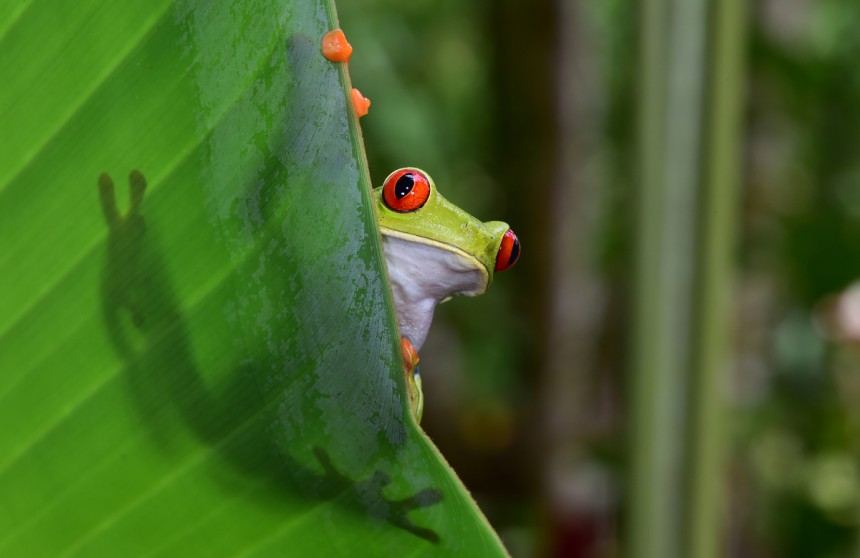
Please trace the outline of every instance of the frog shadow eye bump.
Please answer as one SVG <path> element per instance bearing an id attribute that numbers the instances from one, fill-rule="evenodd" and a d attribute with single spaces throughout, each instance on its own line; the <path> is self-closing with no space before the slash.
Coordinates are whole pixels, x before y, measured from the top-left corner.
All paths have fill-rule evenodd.
<path id="1" fill-rule="evenodd" d="M 413 168 L 404 168 L 391 173 L 384 181 L 382 198 L 386 206 L 397 212 L 410 212 L 421 208 L 429 198 L 430 192 L 430 185 L 429 178 L 422 172 Z"/>

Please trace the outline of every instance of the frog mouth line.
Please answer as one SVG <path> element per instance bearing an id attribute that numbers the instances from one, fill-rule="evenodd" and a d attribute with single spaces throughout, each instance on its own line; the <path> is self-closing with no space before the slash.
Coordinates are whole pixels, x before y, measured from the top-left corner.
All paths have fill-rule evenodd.
<path id="1" fill-rule="evenodd" d="M 455 253 L 460 257 L 474 264 L 475 268 L 479 270 L 483 278 L 483 290 L 485 290 L 489 284 L 490 280 L 489 270 L 481 261 L 454 245 L 394 230 L 380 225 L 379 228 L 382 234 L 393 237 L 399 238 L 406 241 L 432 246 Z"/>

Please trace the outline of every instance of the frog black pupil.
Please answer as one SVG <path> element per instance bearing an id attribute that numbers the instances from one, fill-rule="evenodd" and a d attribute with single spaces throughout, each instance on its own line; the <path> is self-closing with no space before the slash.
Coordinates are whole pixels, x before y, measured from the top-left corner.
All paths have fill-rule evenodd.
<path id="1" fill-rule="evenodd" d="M 517 239 L 514 239 L 507 265 L 510 266 L 518 260 L 520 249 L 519 243 Z"/>
<path id="2" fill-rule="evenodd" d="M 412 191 L 414 184 L 413 176 L 410 172 L 400 177 L 395 184 L 394 193 L 397 200 L 401 199 L 407 195 Z"/>

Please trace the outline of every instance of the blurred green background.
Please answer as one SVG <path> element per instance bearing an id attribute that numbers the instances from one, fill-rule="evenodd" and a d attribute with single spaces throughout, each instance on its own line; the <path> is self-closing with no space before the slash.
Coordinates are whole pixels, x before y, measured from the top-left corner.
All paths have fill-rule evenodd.
<path id="1" fill-rule="evenodd" d="M 338 4 L 341 26 L 355 49 L 349 68 L 353 82 L 373 103 L 361 122 L 373 181 L 377 185 L 395 168 L 412 164 L 427 170 L 447 197 L 483 220 L 506 220 L 522 240 L 523 255 L 515 269 L 497 276 L 486 296 L 441 305 L 421 356 L 427 405 L 423 426 L 468 486 L 514 556 L 670 556 L 809 557 L 858 556 L 860 424 L 860 295 L 848 289 L 860 276 L 860 5 L 852 0 L 578 2 L 456 0 L 354 0 Z"/>

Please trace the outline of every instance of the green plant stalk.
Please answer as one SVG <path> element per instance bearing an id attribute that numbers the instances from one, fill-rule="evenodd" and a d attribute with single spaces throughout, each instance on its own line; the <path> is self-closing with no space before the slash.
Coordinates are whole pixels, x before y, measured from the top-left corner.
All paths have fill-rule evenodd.
<path id="1" fill-rule="evenodd" d="M 683 503 L 684 431 L 693 316 L 690 310 L 693 293 L 697 190 L 700 173 L 702 95 L 707 1 L 699 0 L 692 2 L 652 0 L 641 7 L 640 86 L 638 153 L 641 177 L 636 254 L 637 266 L 634 330 L 632 458 L 632 501 L 626 551 L 628 556 L 663 558 L 680 557 L 684 515 Z"/>
<path id="2" fill-rule="evenodd" d="M 713 558 L 719 554 L 721 526 L 721 494 L 724 436 L 726 375 L 729 365 L 728 338 L 733 278 L 733 257 L 740 169 L 745 21 L 745 3 L 741 0 L 725 0 L 711 4 L 711 35 L 707 113 L 703 169 L 703 189 L 700 207 L 700 234 L 696 292 L 697 310 L 694 327 L 696 334 L 692 369 L 690 419 L 686 537 L 684 555 L 699 558 Z"/>
<path id="3" fill-rule="evenodd" d="M 664 353 L 660 348 L 658 330 L 650 327 L 651 321 L 660 319 L 663 307 L 658 297 L 648 296 L 658 290 L 660 271 L 661 204 L 664 148 L 661 142 L 651 139 L 664 136 L 665 106 L 661 100 L 665 95 L 665 63 L 664 48 L 666 0 L 649 0 L 640 5 L 639 66 L 650 70 L 640 72 L 640 93 L 638 109 L 638 135 L 637 142 L 640 182 L 636 258 L 632 376 L 632 426 L 629 432 L 631 457 L 630 469 L 631 487 L 629 520 L 625 543 L 625 554 L 632 558 L 638 555 L 644 558 L 657 555 L 666 544 L 661 535 L 665 530 L 660 526 L 662 514 L 654 508 L 659 488 L 653 481 L 659 470 L 657 462 L 658 447 L 651 443 L 661 428 L 655 420 L 658 394 L 662 382 L 658 376 L 663 366 Z"/>

